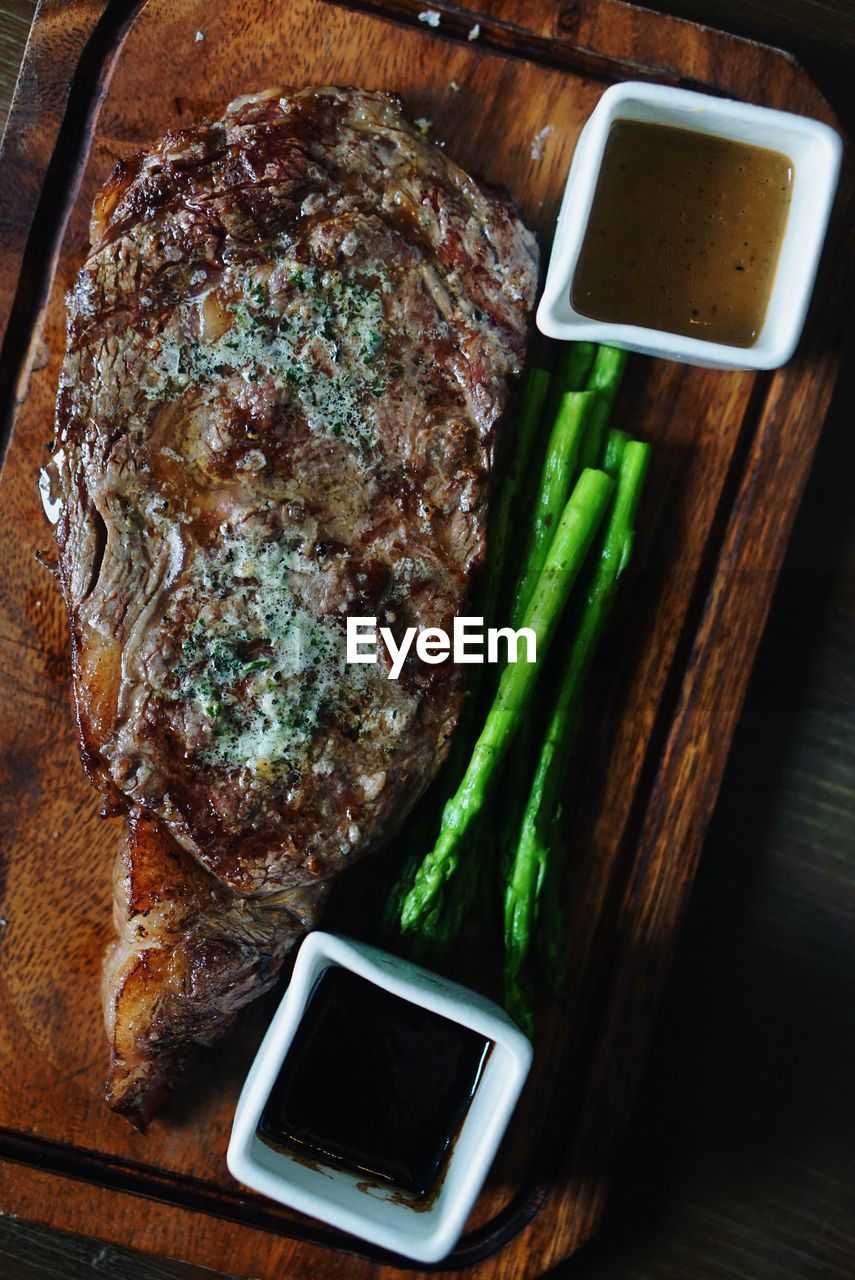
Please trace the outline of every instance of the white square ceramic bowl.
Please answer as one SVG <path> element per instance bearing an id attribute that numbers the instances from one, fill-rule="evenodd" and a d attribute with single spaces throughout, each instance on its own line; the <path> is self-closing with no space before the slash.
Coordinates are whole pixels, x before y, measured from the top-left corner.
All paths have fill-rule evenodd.
<path id="1" fill-rule="evenodd" d="M 305 939 L 297 956 L 290 984 L 254 1060 L 238 1102 L 227 1158 L 229 1170 L 236 1179 L 262 1194 L 395 1253 L 426 1263 L 440 1260 L 454 1247 L 488 1172 L 527 1075 L 533 1052 L 529 1041 L 502 1009 L 474 992 L 408 962 L 365 944 L 316 930 Z M 262 1142 L 256 1134 L 261 1115 L 319 976 L 329 965 L 341 966 L 396 995 L 472 1029 L 494 1043 L 448 1163 L 439 1191 L 427 1208 L 410 1206 L 392 1187 L 366 1186 L 365 1176 L 319 1163 L 313 1168 Z"/>
<path id="2" fill-rule="evenodd" d="M 624 82 L 607 89 L 580 134 L 565 187 L 544 291 L 537 313 L 538 328 L 549 337 L 607 343 L 639 352 L 712 367 L 766 369 L 781 366 L 793 354 L 803 327 L 838 179 L 841 151 L 840 136 L 825 124 L 805 117 L 656 84 Z M 764 324 L 753 346 L 743 348 L 672 334 L 662 330 L 595 320 L 578 313 L 571 304 L 571 288 L 590 213 L 606 142 L 612 125 L 620 119 L 668 125 L 751 144 L 783 153 L 792 161 L 794 171 L 791 204 Z"/>

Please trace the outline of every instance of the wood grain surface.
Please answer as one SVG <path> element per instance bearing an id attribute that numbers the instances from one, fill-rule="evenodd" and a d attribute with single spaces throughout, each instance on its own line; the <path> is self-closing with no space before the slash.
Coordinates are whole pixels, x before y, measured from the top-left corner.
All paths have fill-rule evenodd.
<path id="1" fill-rule="evenodd" d="M 101 1269 L 101 1274 L 132 1274 L 123 1269 L 128 1266 L 127 1260 L 118 1261 L 119 1255 L 109 1252 L 101 1253 L 100 1260 L 97 1264 Z M 634 406 L 640 398 L 644 398 L 644 389 L 637 384 L 636 387 L 627 399 L 626 406 L 627 412 L 638 412 Z M 723 410 L 727 410 L 727 403 L 722 404 L 714 404 L 710 410 L 713 414 L 717 413 L 721 416 Z M 42 1239 L 41 1236 L 34 1236 L 24 1231 L 23 1235 L 17 1237 L 21 1240 L 29 1240 Z M 677 384 L 673 384 L 669 394 L 680 394 L 675 389 Z M 667 480 L 660 477 L 660 480 L 666 489 L 668 488 Z M 782 390 L 782 394 L 790 394 L 786 388 L 786 383 Z M 786 536 L 786 530 L 779 530 L 779 535 Z M 686 403 L 686 407 L 691 406 L 692 402 L 690 398 Z M 739 403 L 739 390 L 735 389 L 737 396 L 737 403 Z M 767 477 L 768 481 L 773 481 L 773 474 Z M 646 686 L 650 687 L 650 680 L 646 680 Z M 9 1273 L 12 1274 L 20 1274 L 16 1270 Z M 145 1266 L 150 1266 L 152 1263 L 145 1262 Z M 175 1274 L 184 1274 L 184 1272 L 175 1272 Z M 91 1255 L 97 1258 L 97 1253 Z M 735 619 L 739 623 L 739 616 Z M 146 1274 L 146 1272 L 141 1271 L 140 1274 Z M 636 397 L 635 402 L 632 396 Z M 795 1274 L 791 1270 L 790 1274 Z M 840 1275 L 844 1274 L 841 1270 Z M 21 1273 L 26 1275 L 26 1272 Z M 607 1275 L 607 1272 L 602 1273 Z"/>
<path id="2" fill-rule="evenodd" d="M 0 131 L 4 128 L 25 45 L 36 6 L 36 0 L 7 0 L 0 7 Z"/>

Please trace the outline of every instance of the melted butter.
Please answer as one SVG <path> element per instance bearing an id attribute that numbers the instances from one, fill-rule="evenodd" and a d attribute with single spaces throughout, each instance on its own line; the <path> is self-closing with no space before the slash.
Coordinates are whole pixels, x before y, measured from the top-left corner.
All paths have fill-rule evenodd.
<path id="1" fill-rule="evenodd" d="M 182 648 L 182 659 L 171 673 L 170 699 L 188 704 L 211 744 L 198 753 L 202 762 L 229 767 L 246 767 L 262 778 L 274 776 L 287 767 L 304 767 L 309 743 L 325 706 L 335 701 L 345 673 L 344 633 L 319 621 L 297 603 L 291 584 L 293 575 L 312 571 L 302 555 L 257 527 L 228 532 L 221 542 L 199 553 L 176 600 L 180 612 L 183 596 L 204 600 Z"/>
<path id="2" fill-rule="evenodd" d="M 296 261 L 277 267 L 288 287 L 277 294 L 264 278 L 249 277 L 243 281 L 242 295 L 225 306 L 221 299 L 207 296 L 177 307 L 171 327 L 157 340 L 149 362 L 145 394 L 150 401 L 172 399 L 194 385 L 215 383 L 236 372 L 251 383 L 272 377 L 284 401 L 289 401 L 302 413 L 313 433 L 338 437 L 359 451 L 376 443 L 376 400 L 385 393 L 387 382 L 380 365 L 386 337 L 382 290 L 368 289 L 349 273 L 304 266 Z"/>

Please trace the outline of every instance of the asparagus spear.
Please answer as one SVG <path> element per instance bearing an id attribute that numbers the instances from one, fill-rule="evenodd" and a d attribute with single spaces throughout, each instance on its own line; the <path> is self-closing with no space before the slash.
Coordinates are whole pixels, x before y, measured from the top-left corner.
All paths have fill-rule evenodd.
<path id="1" fill-rule="evenodd" d="M 482 853 L 483 827 L 477 824 L 470 836 L 470 848 L 457 873 L 444 887 L 441 895 L 442 911 L 433 932 L 434 938 L 434 949 L 440 953 L 446 952 L 455 939 L 472 904 L 482 877 L 483 863 Z"/>
<path id="2" fill-rule="evenodd" d="M 611 410 L 619 388 L 628 357 L 627 352 L 618 348 L 603 345 L 599 347 L 585 383 L 585 388 L 599 393 Z"/>
<path id="3" fill-rule="evenodd" d="M 390 940 L 396 935 L 399 929 L 401 908 L 405 899 L 413 883 L 419 866 L 428 847 L 431 836 L 424 837 L 428 826 L 427 822 L 419 814 L 419 820 L 413 823 L 409 829 L 410 841 L 410 848 L 385 901 L 382 911 L 380 925 L 383 936 Z"/>
<path id="4" fill-rule="evenodd" d="M 597 392 L 597 403 L 592 412 L 579 463 L 583 466 L 598 466 L 603 438 L 624 371 L 627 359 L 627 352 L 602 345 L 598 350 L 586 384 L 586 390 Z"/>
<path id="5" fill-rule="evenodd" d="M 532 523 L 511 612 L 511 626 L 519 626 L 544 562 L 555 526 L 580 468 L 579 459 L 593 414 L 598 408 L 596 391 L 564 392 L 561 398 L 546 450 Z M 513 750 L 514 767 L 509 768 L 499 808 L 497 837 L 500 875 L 504 879 L 511 866 L 529 780 L 528 763 L 535 751 L 533 708 L 528 706 L 519 727 Z"/>
<path id="6" fill-rule="evenodd" d="M 567 391 L 580 391 L 585 389 L 591 374 L 598 346 L 589 342 L 574 342 L 560 344 L 545 403 L 543 416 L 546 423 L 552 423 L 558 411 L 561 396 Z"/>
<path id="7" fill-rule="evenodd" d="M 616 536 L 609 545 L 608 535 L 604 539 L 600 562 L 588 596 L 589 601 L 600 585 L 599 612 L 586 608 L 579 631 L 580 645 L 587 644 L 588 660 L 577 660 L 580 669 L 575 674 L 568 668 L 569 698 L 578 705 L 590 658 L 598 643 L 612 606 L 618 579 L 629 561 L 633 546 L 635 517 L 650 460 L 650 445 L 620 438 L 624 433 L 610 432 L 606 450 L 607 462 L 610 448 L 617 450 L 618 481 L 612 518 L 607 527 L 607 535 L 622 523 L 625 535 L 619 563 L 614 565 L 619 550 Z M 578 711 L 570 711 L 562 756 L 556 760 L 550 790 L 554 798 L 546 845 L 546 865 L 538 884 L 536 913 L 538 950 L 548 978 L 556 975 L 555 989 L 560 990 L 563 985 L 563 966 L 566 956 L 563 921 L 559 892 L 563 859 L 561 805 L 558 795 L 565 773 Z M 611 550 L 612 556 L 610 563 L 603 562 Z"/>
<path id="8" fill-rule="evenodd" d="M 503 579 L 513 521 L 512 514 L 515 510 L 524 481 L 549 385 L 549 373 L 541 368 L 533 368 L 526 374 L 513 453 L 500 490 L 495 515 L 491 521 L 491 543 L 488 561 L 484 605 L 485 617 L 495 617 Z"/>
<path id="9" fill-rule="evenodd" d="M 554 532 L 575 478 L 581 445 L 596 398 L 595 392 L 570 392 L 562 394 L 546 450 L 527 548 L 511 612 L 511 626 L 518 627 L 529 603 L 547 555 Z"/>
<path id="10" fill-rule="evenodd" d="M 576 476 L 583 468 L 599 466 L 604 431 L 620 385 L 627 358 L 625 351 L 603 345 L 595 351 L 591 344 L 572 344 L 562 356 L 557 376 L 560 380 L 554 417 L 534 505 L 534 516 L 512 608 L 513 625 L 518 626 L 542 567 L 556 523 Z M 549 389 L 551 399 L 555 386 L 554 379 Z M 583 391 L 578 389 L 586 378 Z"/>
<path id="11" fill-rule="evenodd" d="M 591 376 L 597 350 L 596 344 L 588 342 L 575 342 L 562 345 L 555 372 L 556 385 L 559 395 L 565 391 L 583 389 Z"/>
<path id="12" fill-rule="evenodd" d="M 516 591 L 512 613 L 513 625 L 517 627 L 547 550 L 550 525 L 564 501 L 575 476 L 584 466 L 599 466 L 601 450 L 606 456 L 604 467 L 608 474 L 616 475 L 620 455 L 602 448 L 603 436 L 626 364 L 626 352 L 604 345 L 598 349 L 587 370 L 584 399 L 563 396 L 547 450 L 532 527 Z M 515 766 L 508 771 L 507 785 L 504 789 L 498 840 L 500 873 L 504 879 L 510 871 L 529 784 L 528 762 L 535 752 L 533 716 L 530 709 L 519 728 L 514 748 Z M 573 372 L 577 377 L 582 368 L 577 362 Z M 620 440 L 629 438 L 620 433 Z"/>
<path id="13" fill-rule="evenodd" d="M 562 408 L 563 397 L 569 392 L 578 393 L 583 392 L 592 376 L 597 348 L 592 342 L 561 344 L 555 367 L 550 379 L 540 418 L 552 439 Z M 508 596 L 519 588 L 519 578 L 525 569 L 530 532 L 526 516 L 539 501 L 540 491 L 538 483 L 542 475 L 530 467 L 526 481 L 515 496 L 516 535 L 511 538 L 513 546 L 506 555 L 505 573 L 509 579 L 504 594 Z M 565 501 L 576 475 L 572 476 L 564 495 Z M 584 465 L 597 466 L 596 458 Z M 576 474 L 583 469 L 579 463 Z M 598 382 L 603 379 L 600 371 Z"/>
<path id="14" fill-rule="evenodd" d="M 508 664 L 460 785 L 444 809 L 437 841 L 417 872 L 415 882 L 402 907 L 401 922 L 404 931 L 417 927 L 430 910 L 443 885 L 455 874 L 460 862 L 461 847 L 482 809 L 495 775 L 511 741 L 572 586 L 585 559 L 612 492 L 613 482 L 604 472 L 584 470 L 564 510 L 523 625 L 533 630 L 537 638 L 538 662 L 531 664 L 523 662 Z"/>
<path id="15" fill-rule="evenodd" d="M 632 545 L 634 518 L 649 459 L 649 446 L 634 441 L 622 442 L 618 432 L 611 440 L 613 455 L 623 445 L 613 507 L 602 542 L 597 565 L 585 602 L 543 744 L 525 811 L 515 860 L 505 897 L 506 984 L 518 1003 L 519 975 L 529 949 L 536 903 L 547 875 L 554 880 L 559 847 L 553 839 L 553 820 L 577 714 L 582 686 L 613 600 L 617 580 L 629 559 Z"/>
<path id="16" fill-rule="evenodd" d="M 609 475 L 616 479 L 619 471 L 624 449 L 630 438 L 626 432 L 613 428 L 608 431 L 603 453 L 602 468 Z"/>

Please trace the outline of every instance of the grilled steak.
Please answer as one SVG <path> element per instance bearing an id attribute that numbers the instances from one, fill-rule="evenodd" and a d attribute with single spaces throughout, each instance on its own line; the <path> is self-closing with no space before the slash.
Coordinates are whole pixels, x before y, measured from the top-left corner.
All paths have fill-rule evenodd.
<path id="1" fill-rule="evenodd" d="M 117 939 L 108 949 L 103 970 L 103 995 L 106 1027 L 113 1050 L 113 1063 L 107 1086 L 107 1100 L 114 1108 L 135 1117 L 152 1112 L 170 1083 L 179 1077 L 195 1046 L 216 1040 L 244 1004 L 262 994 L 274 982 L 289 950 L 315 921 L 328 892 L 326 881 L 317 881 L 297 889 L 260 896 L 233 894 L 167 835 L 152 815 L 137 807 L 129 816 L 115 866 L 114 890 Z"/>
<path id="2" fill-rule="evenodd" d="M 446 752 L 461 700 L 460 671 L 409 658 L 398 681 L 388 680 L 388 666 L 345 663 L 346 616 L 374 616 L 398 635 L 407 627 L 452 626 L 485 553 L 486 499 L 497 426 L 522 360 L 538 270 L 536 244 L 507 203 L 483 190 L 403 119 L 398 101 L 384 94 L 326 88 L 265 93 L 233 102 L 222 120 L 172 134 L 113 174 L 93 206 L 90 254 L 69 300 L 68 343 L 58 396 L 56 448 L 44 481 L 60 507 L 56 535 L 70 623 L 75 702 L 83 763 L 111 810 L 129 815 L 116 869 L 118 941 L 107 961 L 105 1009 L 113 1049 L 110 1104 L 134 1114 L 174 1076 L 191 1043 L 212 1040 L 239 1007 L 274 980 L 288 946 L 314 921 L 328 877 L 390 836 L 434 775 Z"/>

